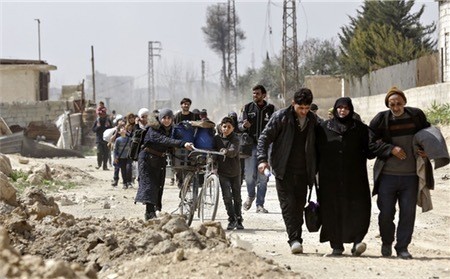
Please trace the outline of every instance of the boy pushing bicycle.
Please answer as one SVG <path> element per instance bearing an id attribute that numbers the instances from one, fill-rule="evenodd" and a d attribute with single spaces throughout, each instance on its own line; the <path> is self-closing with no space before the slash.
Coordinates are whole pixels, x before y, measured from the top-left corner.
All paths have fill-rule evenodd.
<path id="1" fill-rule="evenodd" d="M 227 213 L 229 223 L 226 230 L 231 230 L 236 229 L 240 230 L 244 229 L 242 216 L 241 213 L 242 202 L 241 195 L 241 181 L 240 177 L 241 173 L 241 169 L 239 155 L 239 140 L 237 136 L 234 132 L 234 122 L 232 118 L 228 117 L 224 117 L 221 122 L 219 134 L 215 135 L 214 140 L 216 150 L 225 154 L 225 160 L 218 160 L 218 169 L 217 171 L 219 178 L 223 199 Z"/>

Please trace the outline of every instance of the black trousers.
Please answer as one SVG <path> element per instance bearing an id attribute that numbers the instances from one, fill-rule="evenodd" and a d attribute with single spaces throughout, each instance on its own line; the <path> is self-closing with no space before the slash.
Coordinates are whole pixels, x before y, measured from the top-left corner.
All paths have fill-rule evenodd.
<path id="1" fill-rule="evenodd" d="M 288 236 L 288 242 L 290 245 L 295 241 L 303 242 L 302 235 L 303 213 L 306 202 L 307 190 L 307 180 L 306 175 L 298 175 L 287 173 L 283 176 L 283 180 L 276 178 L 276 187 L 283 218 L 286 228 Z"/>
<path id="2" fill-rule="evenodd" d="M 220 175 L 219 177 L 222 194 L 223 199 L 224 203 L 227 213 L 228 217 L 228 221 L 231 222 L 235 220 L 242 220 L 241 211 L 242 202 L 241 195 L 241 180 L 239 175 L 234 177 L 227 177 Z"/>
<path id="3" fill-rule="evenodd" d="M 102 141 L 97 143 L 97 159 L 98 167 L 101 167 L 103 163 L 103 168 L 106 169 L 107 167 L 108 157 L 110 153 L 108 146 L 106 141 Z"/>

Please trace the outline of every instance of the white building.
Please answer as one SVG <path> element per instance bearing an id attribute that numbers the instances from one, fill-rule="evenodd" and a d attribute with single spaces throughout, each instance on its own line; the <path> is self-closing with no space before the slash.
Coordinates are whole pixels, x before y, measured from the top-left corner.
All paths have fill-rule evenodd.
<path id="1" fill-rule="evenodd" d="M 439 1 L 439 49 L 441 57 L 440 62 L 441 60 L 442 82 L 450 82 L 450 1 Z"/>
<path id="2" fill-rule="evenodd" d="M 50 65 L 43 61 L 35 60 L 4 59 L 0 59 L 0 100 L 5 103 L 48 100 L 49 94 L 48 90 L 50 79 L 50 71 L 58 69 L 56 66 Z"/>

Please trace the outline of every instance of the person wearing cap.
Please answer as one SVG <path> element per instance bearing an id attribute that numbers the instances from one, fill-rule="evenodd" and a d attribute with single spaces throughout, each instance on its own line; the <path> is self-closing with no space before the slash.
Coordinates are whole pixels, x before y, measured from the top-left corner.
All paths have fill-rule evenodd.
<path id="1" fill-rule="evenodd" d="M 236 229 L 240 230 L 244 229 L 243 220 L 241 213 L 242 200 L 241 197 L 241 179 L 240 177 L 241 171 L 239 155 L 239 139 L 234 131 L 235 127 L 235 123 L 231 117 L 225 117 L 221 120 L 220 127 L 220 133 L 214 136 L 214 141 L 215 149 L 225 154 L 225 160 L 220 159 L 216 161 L 218 165 L 217 172 L 219 177 L 222 195 L 224 203 L 227 213 L 229 222 L 227 226 L 227 230 L 231 230 Z"/>
<path id="2" fill-rule="evenodd" d="M 270 119 L 260 136 L 258 141 L 257 150 L 258 170 L 262 176 L 270 167 L 275 178 L 277 193 L 282 215 L 288 236 L 288 243 L 293 254 L 303 253 L 302 238 L 303 212 L 306 202 L 308 187 L 312 187 L 315 181 L 316 167 L 315 130 L 318 123 L 316 118 L 313 113 L 309 111 L 313 98 L 311 90 L 307 88 L 300 88 L 294 95 L 290 106 L 275 112 Z M 269 147 L 271 147 L 270 157 L 269 155 Z"/>
<path id="3" fill-rule="evenodd" d="M 412 256 L 408 251 L 408 247 L 411 242 L 414 228 L 418 188 L 418 178 L 416 174 L 416 156 L 426 157 L 425 152 L 419 149 L 414 155 L 413 142 L 414 133 L 431 126 L 421 108 L 406 107 L 407 99 L 405 93 L 396 87 L 392 87 L 387 93 L 385 99 L 385 104 L 388 109 L 377 114 L 371 121 L 369 126 L 373 133 L 370 140 L 370 149 L 377 157 L 373 170 L 374 176 L 374 182 L 373 195 L 378 195 L 377 204 L 379 211 L 378 222 L 382 244 L 381 253 L 383 257 L 390 257 L 392 253 L 392 246 L 396 238 L 395 249 L 398 257 L 411 260 Z M 396 231 L 394 221 L 397 202 L 399 209 L 399 218 Z"/>
<path id="4" fill-rule="evenodd" d="M 112 128 L 112 124 L 106 113 L 107 110 L 102 101 L 99 105 L 97 109 L 98 116 L 96 120 L 93 125 L 92 130 L 96 135 L 97 159 L 97 165 L 96 169 L 101 168 L 103 164 L 103 170 L 108 170 L 107 163 L 108 165 L 108 159 L 109 149 L 107 145 L 109 143 L 103 139 L 103 134 L 106 129 Z"/>
<path id="5" fill-rule="evenodd" d="M 145 108 L 140 108 L 142 109 L 139 109 L 137 116 L 135 119 L 135 129 L 144 129 L 147 127 L 148 123 L 148 117 L 150 113 L 149 109 Z"/>
<path id="6" fill-rule="evenodd" d="M 193 150 L 193 144 L 182 140 L 172 138 L 174 113 L 169 109 L 166 108 L 159 111 L 159 126 L 149 126 L 144 138 L 144 142 L 143 147 L 139 154 L 138 160 L 139 176 L 139 185 L 135 200 L 135 203 L 139 202 L 146 205 L 145 220 L 156 218 L 156 211 L 161 211 L 162 207 L 162 198 L 164 187 L 166 167 L 166 157 L 169 147 L 185 148 L 189 150 Z"/>
<path id="7" fill-rule="evenodd" d="M 363 240 L 369 229 L 371 210 L 371 200 L 367 168 L 367 160 L 374 157 L 369 151 L 369 129 L 367 125 L 354 119 L 354 108 L 350 97 L 343 97 L 337 99 L 333 108 L 334 118 L 321 122 L 316 131 L 316 142 L 318 167 L 320 212 L 322 223 L 320 234 L 320 242 L 330 242 L 333 256 L 341 256 L 344 251 L 344 243 L 353 243 L 352 255 L 359 256 L 366 251 L 366 245 Z"/>

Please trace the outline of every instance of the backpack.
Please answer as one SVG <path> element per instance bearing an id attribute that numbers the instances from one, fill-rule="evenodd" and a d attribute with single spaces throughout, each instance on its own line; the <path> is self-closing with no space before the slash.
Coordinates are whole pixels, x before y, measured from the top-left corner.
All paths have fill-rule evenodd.
<path id="1" fill-rule="evenodd" d="M 138 161 L 138 157 L 143 145 L 145 136 L 147 132 L 148 128 L 144 129 L 139 129 L 135 131 L 134 132 L 131 140 L 130 147 L 128 154 L 128 158 L 133 160 L 134 161 Z"/>

